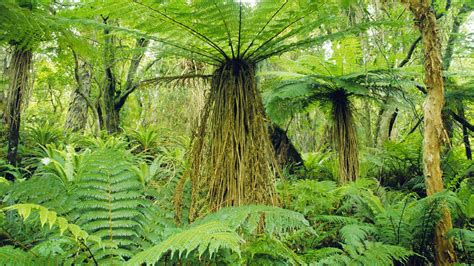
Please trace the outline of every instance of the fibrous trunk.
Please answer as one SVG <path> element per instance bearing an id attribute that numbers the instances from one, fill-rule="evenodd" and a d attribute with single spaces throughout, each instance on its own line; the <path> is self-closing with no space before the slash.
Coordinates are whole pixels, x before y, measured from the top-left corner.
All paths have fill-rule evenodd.
<path id="1" fill-rule="evenodd" d="M 440 42 L 438 36 L 436 18 L 428 0 L 418 1 L 413 0 L 406 1 L 415 17 L 422 36 L 424 55 L 424 63 L 425 77 L 424 81 L 427 91 L 426 99 L 423 107 L 424 117 L 424 124 L 423 157 L 425 179 L 427 194 L 431 195 L 444 190 L 442 175 L 440 155 L 442 142 L 446 137 L 441 113 L 444 105 L 444 87 L 442 74 L 441 53 Z M 442 212 L 442 217 L 435 227 L 434 241 L 435 251 L 435 265 L 452 265 L 456 260 L 452 241 L 448 237 L 448 232 L 452 227 L 451 215 L 449 210 L 446 205 L 443 205 Z"/>
<path id="2" fill-rule="evenodd" d="M 22 107 L 28 92 L 30 71 L 32 62 L 32 51 L 16 46 L 12 57 L 10 71 L 10 85 L 8 91 L 6 115 L 5 116 L 8 127 L 8 144 L 7 159 L 10 164 L 16 165 L 17 161 L 17 153 L 19 138 L 19 134 L 21 115 Z"/>
<path id="3" fill-rule="evenodd" d="M 273 182 L 274 172 L 277 167 L 268 133 L 261 99 L 256 85 L 255 74 L 255 66 L 234 58 L 216 70 L 213 76 L 210 93 L 201 119 L 201 123 L 194 137 L 191 164 L 191 178 L 193 187 L 192 196 L 192 203 L 190 216 L 191 220 L 196 216 L 208 211 L 215 211 L 223 207 L 257 203 L 275 205 L 276 201 L 275 191 Z"/>
<path id="4" fill-rule="evenodd" d="M 90 92 L 91 80 L 91 74 L 87 67 L 85 62 L 80 62 L 76 70 L 76 79 L 77 85 L 76 90 L 72 93 L 71 98 L 71 102 L 67 114 L 65 127 L 70 130 L 74 132 L 83 130 L 86 126 L 88 114 L 88 108 L 87 101 L 85 97 L 89 97 Z"/>
<path id="5" fill-rule="evenodd" d="M 358 176 L 359 168 L 358 156 L 357 139 L 356 131 L 352 115 L 351 108 L 347 93 L 342 89 L 338 89 L 329 95 L 332 105 L 332 113 L 333 119 L 332 134 L 333 142 L 338 153 L 339 161 L 339 166 L 340 182 L 345 183 L 356 180 Z"/>

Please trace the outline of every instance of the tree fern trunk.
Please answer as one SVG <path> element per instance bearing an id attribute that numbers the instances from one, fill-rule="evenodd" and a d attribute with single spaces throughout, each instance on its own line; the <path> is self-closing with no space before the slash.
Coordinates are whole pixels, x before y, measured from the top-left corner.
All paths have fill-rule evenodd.
<path id="1" fill-rule="evenodd" d="M 19 140 L 19 133 L 22 107 L 25 101 L 28 91 L 30 75 L 30 71 L 32 62 L 32 52 L 20 46 L 16 46 L 13 53 L 10 70 L 10 85 L 8 90 L 7 107 L 5 116 L 8 127 L 8 138 L 7 159 L 10 164 L 15 165 L 17 164 L 17 152 Z M 7 178 L 11 179 L 14 177 L 7 177 Z"/>
<path id="2" fill-rule="evenodd" d="M 339 162 L 339 168 L 340 182 L 345 183 L 356 180 L 358 176 L 359 172 L 358 150 L 357 143 L 357 136 L 353 118 L 350 104 L 347 93 L 342 89 L 338 89 L 330 94 L 330 99 L 332 103 L 332 115 L 333 119 L 332 136 L 333 142 L 338 152 Z"/>
<path id="3" fill-rule="evenodd" d="M 75 73 L 77 85 L 76 90 L 72 93 L 71 98 L 71 102 L 67 114 L 65 126 L 67 130 L 68 129 L 72 131 L 80 131 L 84 130 L 87 122 L 88 114 L 88 106 L 87 101 L 84 97 L 89 97 L 90 93 L 91 79 L 91 74 L 87 67 L 85 62 L 77 62 L 78 66 L 75 70 Z"/>
<path id="4" fill-rule="evenodd" d="M 444 190 L 440 161 L 440 157 L 442 141 L 446 137 L 441 114 L 444 103 L 444 89 L 442 73 L 441 54 L 440 44 L 438 36 L 436 18 L 428 0 L 411 0 L 406 2 L 414 15 L 417 22 L 416 25 L 421 32 L 424 51 L 425 84 L 427 89 L 427 96 L 423 107 L 424 115 L 424 128 L 423 157 L 425 178 L 427 194 L 431 195 Z M 447 233 L 452 227 L 451 215 L 447 206 L 443 206 L 442 217 L 435 228 L 434 240 L 435 250 L 435 265 L 450 265 L 454 263 L 456 259 L 452 241 L 447 238 Z"/>
<path id="5" fill-rule="evenodd" d="M 204 110 L 200 125 L 194 137 L 191 162 L 191 178 L 193 186 L 191 220 L 206 211 L 214 211 L 227 206 L 236 206 L 255 203 L 276 205 L 277 201 L 274 186 L 274 172 L 277 166 L 267 129 L 266 121 L 260 96 L 256 86 L 255 73 L 255 66 L 238 59 L 231 59 L 214 72 L 210 94 Z"/>

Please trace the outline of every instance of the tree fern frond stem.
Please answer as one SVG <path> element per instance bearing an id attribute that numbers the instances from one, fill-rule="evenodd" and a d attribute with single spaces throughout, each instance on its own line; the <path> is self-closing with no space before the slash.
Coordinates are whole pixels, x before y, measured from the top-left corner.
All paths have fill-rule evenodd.
<path id="1" fill-rule="evenodd" d="M 157 83 L 162 82 L 171 82 L 176 80 L 189 79 L 199 78 L 202 79 L 209 79 L 213 76 L 212 75 L 194 74 L 187 74 L 189 75 L 169 76 L 165 76 L 153 78 L 141 81 L 139 85 L 139 87 L 142 86 L 149 84 Z"/>
<path id="2" fill-rule="evenodd" d="M 204 41 L 212 47 L 228 60 L 229 58 L 225 52 L 215 43 L 206 36 L 196 30 L 177 20 L 169 16 L 161 11 L 150 6 L 146 5 L 142 3 L 137 0 L 132 1 L 155 12 L 159 14 L 170 21 L 187 30 L 192 34 L 197 37 Z"/>
<path id="3" fill-rule="evenodd" d="M 276 11 L 267 21 L 265 24 L 255 36 L 249 45 L 245 50 L 243 53 L 243 57 L 253 45 L 256 38 L 260 36 L 260 35 L 265 29 L 268 25 L 276 16 L 286 5 L 289 2 L 286 0 Z M 241 21 L 241 17 L 239 22 L 240 23 Z M 240 24 L 239 25 L 240 27 Z"/>
<path id="4" fill-rule="evenodd" d="M 397 244 L 396 242 L 397 246 L 400 242 L 400 231 L 401 225 L 405 211 L 408 204 L 408 202 L 407 198 L 405 198 L 405 202 L 402 210 L 399 222 L 397 232 Z"/>
<path id="5" fill-rule="evenodd" d="M 230 48 L 231 48 L 232 58 L 235 58 L 234 50 L 231 35 L 230 30 L 225 19 L 225 18 L 222 13 L 221 10 L 215 0 L 214 3 L 214 4 L 218 11 L 220 15 L 226 29 L 226 31 Z"/>
<path id="6" fill-rule="evenodd" d="M 31 248 L 29 248 L 23 243 L 15 239 L 4 226 L 1 226 L 2 230 L 5 234 L 6 237 L 11 241 L 22 248 L 23 250 L 28 252 L 35 256 L 35 257 L 39 257 L 39 255 L 34 252 Z"/>
<path id="7" fill-rule="evenodd" d="M 301 20 L 305 17 L 311 13 L 309 13 L 297 19 L 290 23 L 267 40 L 256 49 L 247 56 L 247 58 L 250 58 L 274 39 L 277 37 L 287 29 L 293 25 L 294 24 Z M 243 57 L 245 56 L 245 52 L 242 56 Z"/>
<path id="8" fill-rule="evenodd" d="M 321 6 L 312 10 L 301 17 L 293 21 L 284 27 L 270 38 L 262 44 L 255 50 L 248 55 L 248 58 L 250 58 L 260 50 L 270 43 L 277 37 L 287 29 L 296 23 L 313 13 L 319 10 L 320 7 L 324 5 L 324 2 Z M 270 57 L 271 56 L 261 56 L 266 58 L 263 59 Z M 276 53 L 271 53 L 274 54 Z"/>
<path id="9" fill-rule="evenodd" d="M 88 245 L 85 243 L 83 239 L 80 239 L 80 243 L 83 245 L 90 255 L 94 263 L 94 265 L 98 266 L 99 265 L 92 252 Z"/>
<path id="10" fill-rule="evenodd" d="M 239 1 L 239 22 L 238 33 L 238 37 L 237 58 L 240 58 L 241 42 L 241 35 L 242 17 L 242 3 L 243 2 Z"/>

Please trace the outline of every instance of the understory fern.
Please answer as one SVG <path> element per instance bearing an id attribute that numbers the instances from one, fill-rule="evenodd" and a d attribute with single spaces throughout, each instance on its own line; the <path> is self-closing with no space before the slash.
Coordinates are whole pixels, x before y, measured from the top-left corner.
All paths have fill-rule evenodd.
<path id="1" fill-rule="evenodd" d="M 73 216 L 77 217 L 77 223 L 86 230 L 102 239 L 102 246 L 94 245 L 91 249 L 96 260 L 122 261 L 133 254 L 131 250 L 135 248 L 142 226 L 146 223 L 143 208 L 146 204 L 142 197 L 143 186 L 132 167 L 131 163 L 125 152 L 114 150 L 107 150 L 103 149 L 93 153 L 84 159 L 83 167 L 79 168 L 77 177 L 78 181 L 76 190 L 77 202 Z"/>
<path id="2" fill-rule="evenodd" d="M 442 206 L 448 206 L 453 214 L 454 219 L 458 219 L 461 223 L 465 216 L 465 206 L 453 192 L 444 192 L 420 199 L 415 193 L 409 194 L 385 191 L 372 180 L 360 179 L 355 182 L 336 188 L 335 183 L 328 181 L 301 180 L 286 189 L 292 199 L 289 207 L 305 214 L 312 222 L 316 231 L 321 234 L 308 244 L 310 248 L 303 257 L 308 261 L 316 261 L 322 265 L 392 265 L 394 260 L 403 263 L 408 261 L 422 264 L 432 260 L 430 256 L 434 227 L 441 217 Z M 451 234 L 455 238 L 460 251 L 469 249 L 469 235 L 460 229 L 455 229 Z M 464 257 L 470 257 L 469 252 L 465 252 Z M 459 232 L 465 233 L 462 239 Z"/>
<path id="3" fill-rule="evenodd" d="M 272 234 L 277 236 L 293 230 L 310 230 L 308 221 L 300 214 L 292 211 L 274 207 L 255 205 L 235 207 L 224 208 L 197 221 L 187 228 L 182 229 L 157 245 L 135 255 L 132 259 L 128 261 L 128 265 L 139 265 L 143 263 L 152 264 L 159 261 L 164 255 L 170 252 L 170 259 L 175 253 L 180 257 L 186 257 L 195 251 L 199 258 L 204 254 L 207 254 L 211 260 L 220 250 L 229 250 L 235 253 L 240 257 L 241 250 L 241 246 L 246 240 L 245 236 L 250 236 L 260 231 L 270 235 Z M 272 243 L 280 249 L 285 250 L 284 257 L 288 259 L 291 263 L 299 260 L 289 249 L 284 247 L 284 244 L 275 239 Z M 248 251 L 251 257 L 257 253 L 269 252 L 270 251 L 256 248 L 257 243 Z"/>

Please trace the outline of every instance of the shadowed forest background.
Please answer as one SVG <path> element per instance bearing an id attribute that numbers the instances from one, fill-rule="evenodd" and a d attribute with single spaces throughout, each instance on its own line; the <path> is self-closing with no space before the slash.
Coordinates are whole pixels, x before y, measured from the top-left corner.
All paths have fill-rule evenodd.
<path id="1" fill-rule="evenodd" d="M 429 265 L 470 265 L 474 263 L 474 167 L 471 144 L 474 127 L 474 2 L 461 0 L 330 0 L 324 1 L 286 0 L 1 0 L 0 5 L 0 265 Z"/>

